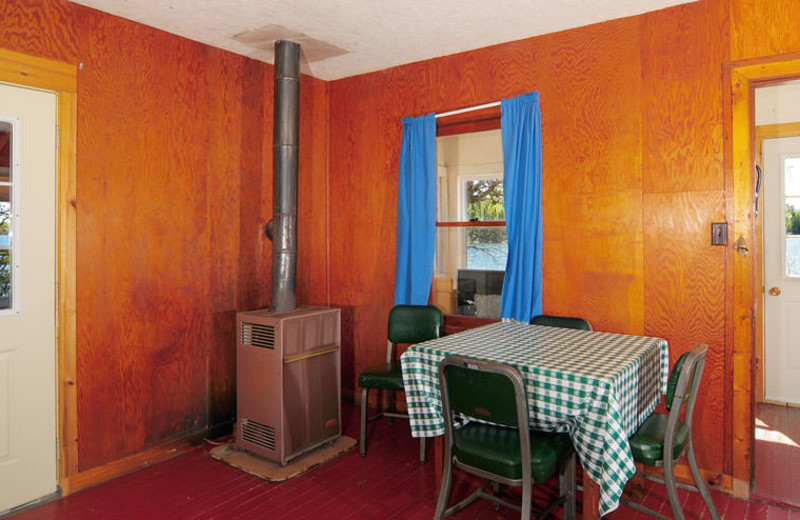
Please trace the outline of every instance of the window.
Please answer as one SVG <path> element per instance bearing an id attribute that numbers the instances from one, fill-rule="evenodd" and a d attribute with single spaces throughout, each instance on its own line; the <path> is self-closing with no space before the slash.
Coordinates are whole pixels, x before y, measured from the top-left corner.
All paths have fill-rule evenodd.
<path id="1" fill-rule="evenodd" d="M 13 162 L 18 155 L 15 151 L 16 143 L 14 137 L 18 135 L 18 125 L 17 120 L 0 116 L 0 315 L 8 314 L 16 309 L 15 282 L 18 278 L 18 262 L 16 258 L 18 246 L 15 242 L 18 238 L 18 215 L 13 215 L 17 208 L 18 192 L 17 169 Z"/>
<path id="2" fill-rule="evenodd" d="M 500 317 L 500 299 L 508 250 L 503 201 L 503 165 L 500 129 L 437 137 L 437 233 L 434 286 L 435 302 L 445 313 L 495 318 Z"/>
<path id="3" fill-rule="evenodd" d="M 786 157 L 783 162 L 784 170 L 784 191 L 786 218 L 785 257 L 785 275 L 792 277 L 800 277 L 800 157 Z"/>

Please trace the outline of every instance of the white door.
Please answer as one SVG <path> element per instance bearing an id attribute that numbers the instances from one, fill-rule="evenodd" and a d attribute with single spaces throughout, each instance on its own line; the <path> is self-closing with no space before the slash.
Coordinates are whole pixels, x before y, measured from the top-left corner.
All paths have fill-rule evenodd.
<path id="1" fill-rule="evenodd" d="M 0 231 L 0 513 L 52 493 L 57 490 L 56 429 L 55 245 L 56 94 L 0 84 Z"/>
<path id="2" fill-rule="evenodd" d="M 767 139 L 763 140 L 764 182 L 764 213 L 763 217 L 764 255 L 764 395 L 766 400 L 787 403 L 800 404 L 800 137 Z"/>

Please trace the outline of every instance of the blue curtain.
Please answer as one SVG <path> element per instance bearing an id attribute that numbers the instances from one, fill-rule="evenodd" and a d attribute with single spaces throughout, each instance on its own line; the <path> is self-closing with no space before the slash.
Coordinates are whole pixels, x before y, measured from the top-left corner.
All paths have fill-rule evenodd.
<path id="1" fill-rule="evenodd" d="M 402 118 L 403 132 L 399 171 L 395 304 L 427 305 L 432 282 L 435 243 L 436 203 L 436 125 L 434 113 L 416 118 Z"/>
<path id="2" fill-rule="evenodd" d="M 542 213 L 541 194 L 542 170 L 541 117 L 538 91 L 507 100 L 501 100 L 501 133 L 504 167 L 504 200 L 509 250 L 501 299 L 501 318 L 527 322 L 533 317 L 542 314 Z"/>

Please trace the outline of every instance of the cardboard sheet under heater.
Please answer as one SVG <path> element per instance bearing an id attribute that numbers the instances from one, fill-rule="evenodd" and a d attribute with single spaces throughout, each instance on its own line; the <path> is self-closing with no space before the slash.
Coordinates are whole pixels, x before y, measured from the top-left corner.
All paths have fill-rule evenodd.
<path id="1" fill-rule="evenodd" d="M 235 442 L 237 448 L 249 451 L 285 465 L 292 459 L 341 436 L 340 397 L 340 310 L 316 307 L 302 307 L 288 312 L 274 313 L 266 310 L 237 313 L 237 424 Z"/>

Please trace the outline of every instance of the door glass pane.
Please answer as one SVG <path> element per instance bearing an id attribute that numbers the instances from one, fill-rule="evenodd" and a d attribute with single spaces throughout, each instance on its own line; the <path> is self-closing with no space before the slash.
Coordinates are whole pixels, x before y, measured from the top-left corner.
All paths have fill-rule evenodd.
<path id="1" fill-rule="evenodd" d="M 784 159 L 784 188 L 786 223 L 785 249 L 786 253 L 786 276 L 800 276 L 800 157 L 790 157 Z"/>
<path id="2" fill-rule="evenodd" d="M 11 126 L 8 122 L 0 121 L 0 183 L 6 183 L 10 182 L 11 143 Z"/>
<path id="3" fill-rule="evenodd" d="M 9 309 L 12 303 L 12 289 L 11 285 L 12 279 L 12 211 L 11 158 L 12 128 L 11 124 L 5 121 L 0 121 L 0 310 Z"/>
<path id="4" fill-rule="evenodd" d="M 10 252 L 6 250 L 0 249 L 0 309 L 9 309 L 11 306 L 11 265 Z"/>

